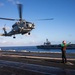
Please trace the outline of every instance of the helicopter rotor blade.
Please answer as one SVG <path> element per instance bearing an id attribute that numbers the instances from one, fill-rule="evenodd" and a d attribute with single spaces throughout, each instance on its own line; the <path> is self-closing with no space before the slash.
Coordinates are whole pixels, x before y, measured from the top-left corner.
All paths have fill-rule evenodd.
<path id="1" fill-rule="evenodd" d="M 22 21 L 22 4 L 18 4 L 19 14 L 19 19 L 20 17 L 19 21 Z"/>
<path id="2" fill-rule="evenodd" d="M 50 18 L 46 19 L 38 19 L 39 21 L 44 20 L 54 20 L 54 18 Z"/>
<path id="3" fill-rule="evenodd" d="M 0 19 L 5 20 L 17 21 L 19 21 L 19 19 L 15 19 L 7 18 L 0 18 Z"/>

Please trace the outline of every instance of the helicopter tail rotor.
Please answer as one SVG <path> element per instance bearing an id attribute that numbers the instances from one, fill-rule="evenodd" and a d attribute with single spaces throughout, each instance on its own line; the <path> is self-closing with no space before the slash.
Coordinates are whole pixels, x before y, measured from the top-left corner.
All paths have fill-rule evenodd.
<path id="1" fill-rule="evenodd" d="M 6 26 L 5 28 L 6 24 L 5 24 L 3 28 L 5 36 L 6 34 L 7 36 Z"/>
<path id="2" fill-rule="evenodd" d="M 4 32 L 6 30 L 6 26 L 5 28 L 6 24 L 5 24 L 3 28 Z"/>

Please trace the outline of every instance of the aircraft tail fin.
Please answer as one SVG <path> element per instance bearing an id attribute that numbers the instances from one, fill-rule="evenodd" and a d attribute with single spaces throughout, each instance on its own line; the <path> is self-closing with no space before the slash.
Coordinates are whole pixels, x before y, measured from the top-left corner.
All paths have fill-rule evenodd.
<path id="1" fill-rule="evenodd" d="M 5 27 L 2 29 L 4 30 L 4 34 L 7 35 L 7 32 Z"/>
<path id="2" fill-rule="evenodd" d="M 0 36 L 7 36 L 6 28 L 4 26 L 3 31 L 4 29 L 4 34 L 0 34 Z"/>

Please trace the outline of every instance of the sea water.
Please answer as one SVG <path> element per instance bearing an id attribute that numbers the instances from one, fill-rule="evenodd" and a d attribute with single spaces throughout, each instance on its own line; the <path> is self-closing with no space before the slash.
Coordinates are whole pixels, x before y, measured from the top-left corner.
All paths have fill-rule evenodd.
<path id="1" fill-rule="evenodd" d="M 37 47 L 35 46 L 13 46 L 11 47 L 0 47 L 0 50 L 5 51 L 22 51 L 35 52 L 47 52 L 60 53 L 61 51 L 61 49 L 37 49 Z M 66 52 L 69 53 L 75 53 L 75 49 L 67 49 Z"/>

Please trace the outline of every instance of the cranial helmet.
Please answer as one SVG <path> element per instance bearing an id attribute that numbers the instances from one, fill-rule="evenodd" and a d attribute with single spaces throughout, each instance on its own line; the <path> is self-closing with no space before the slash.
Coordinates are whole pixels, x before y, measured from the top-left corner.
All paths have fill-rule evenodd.
<path id="1" fill-rule="evenodd" d="M 64 39 L 63 43 L 66 44 L 66 41 Z"/>

